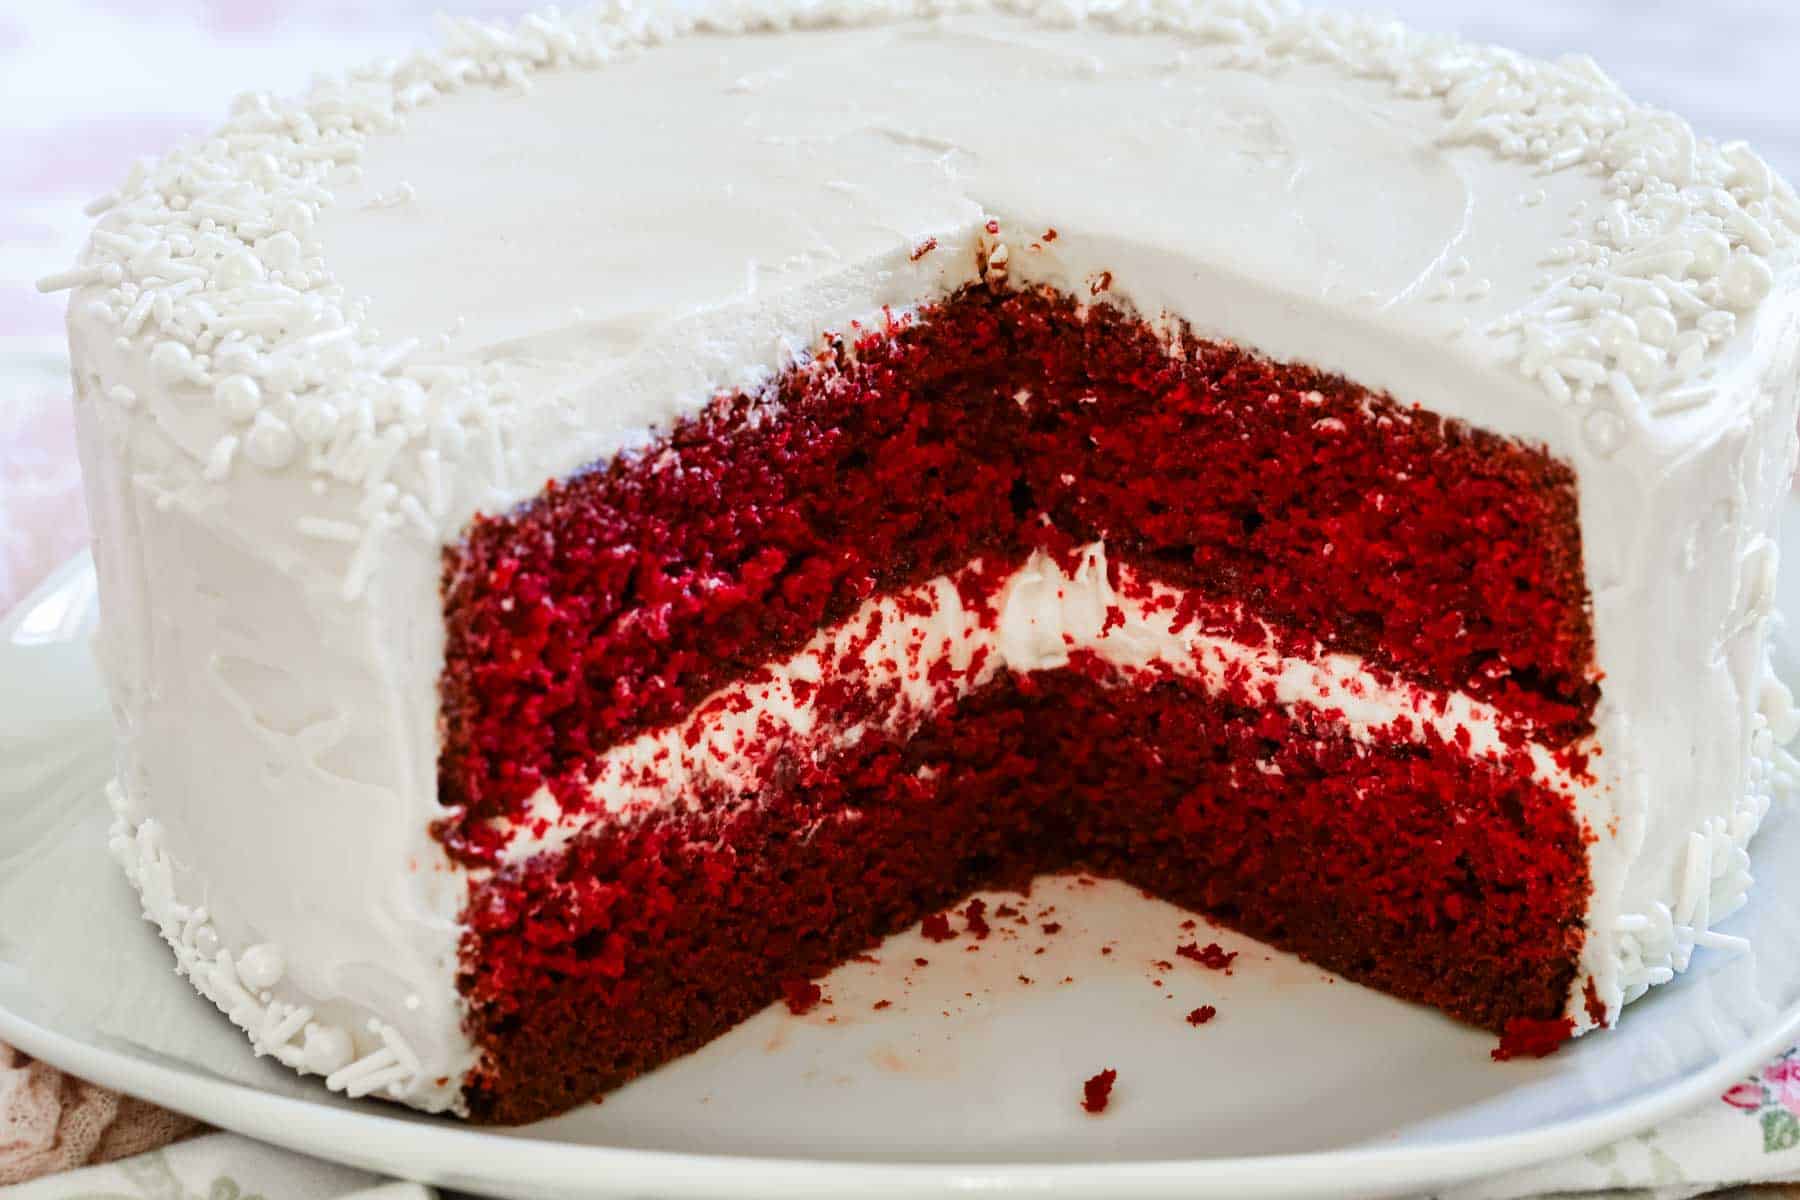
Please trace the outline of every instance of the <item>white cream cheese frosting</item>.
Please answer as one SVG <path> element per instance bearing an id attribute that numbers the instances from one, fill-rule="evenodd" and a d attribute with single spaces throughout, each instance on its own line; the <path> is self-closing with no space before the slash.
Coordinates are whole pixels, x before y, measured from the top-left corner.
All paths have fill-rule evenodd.
<path id="1" fill-rule="evenodd" d="M 1597 720 L 1589 933 L 1581 964 L 1608 1016 L 1681 967 L 1749 886 L 1745 845 L 1770 798 L 1772 742 L 1794 731 L 1762 660 L 1773 596 L 1775 512 L 1792 470 L 1800 336 L 1800 201 L 1749 149 L 1699 140 L 1679 118 L 1632 103 L 1585 57 L 1543 63 L 1382 22 L 1268 3 L 735 5 L 699 19 L 621 9 L 500 26 L 451 21 L 447 46 L 321 84 L 302 101 L 242 96 L 222 130 L 143 166 L 94 207 L 99 223 L 80 264 L 44 285 L 71 288 L 70 340 L 105 619 L 100 645 L 119 721 L 122 851 L 190 975 L 238 979 L 209 991 L 282 1060 L 428 1108 L 454 1108 L 472 1058 L 454 982 L 463 878 L 429 834 L 436 802 L 439 555 L 475 512 L 505 510 L 556 477 L 645 441 L 719 390 L 762 381 L 833 331 L 942 296 L 980 273 L 1055 287 L 1329 371 L 1480 427 L 1543 444 L 1574 467 L 1603 696 Z"/>
<path id="2" fill-rule="evenodd" d="M 1470 696 L 1372 676 L 1359 656 L 1315 649 L 1307 657 L 1276 652 L 1271 636 L 1254 645 L 1206 632 L 1191 615 L 1196 600 L 1180 589 L 1140 578 L 1129 566 L 1109 566 L 1103 542 L 1081 548 L 1071 571 L 1040 551 L 974 598 L 976 567 L 962 580 L 942 575 L 899 593 L 870 599 L 840 624 L 821 631 L 798 652 L 708 696 L 683 721 L 616 746 L 596 759 L 586 806 L 566 809 L 546 787 L 534 794 L 522 818 L 498 820 L 507 837 L 500 861 L 506 867 L 561 848 L 598 818 L 655 811 L 693 802 L 702 788 L 752 794 L 780 755 L 850 747 L 877 732 L 903 739 L 939 712 L 1009 672 L 1018 675 L 1064 668 L 1082 654 L 1128 678 L 1175 677 L 1193 681 L 1210 694 L 1230 694 L 1235 683 L 1261 702 L 1336 714 L 1336 725 L 1360 742 L 1378 731 L 1419 741 L 1428 734 L 1448 744 L 1465 735 L 1470 757 L 1500 760 L 1507 756 L 1501 714 Z M 1589 781 L 1559 765 L 1549 749 L 1529 744 L 1533 782 L 1566 795 L 1583 823 L 1604 812 Z M 859 691 L 868 701 L 844 715 L 820 707 L 824 681 Z"/>

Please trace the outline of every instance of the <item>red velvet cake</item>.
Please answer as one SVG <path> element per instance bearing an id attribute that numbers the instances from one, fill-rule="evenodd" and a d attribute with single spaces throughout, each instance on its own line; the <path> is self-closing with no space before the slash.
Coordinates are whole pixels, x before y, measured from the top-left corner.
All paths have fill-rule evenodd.
<path id="1" fill-rule="evenodd" d="M 1071 869 L 1116 879 L 1353 980 L 1493 1032 L 1500 1057 L 1546 1052 L 1737 937 L 1719 928 L 1750 888 L 1748 844 L 1773 796 L 1794 717 L 1763 656 L 1800 375 L 1800 200 L 1753 154 L 1630 101 L 1586 58 L 1543 63 L 1362 18 L 1211 0 L 1187 6 L 737 7 L 694 20 L 650 11 L 448 25 L 448 46 L 322 83 L 301 102 L 242 96 L 222 131 L 141 167 L 109 198 L 82 263 L 45 284 L 75 289 L 69 320 L 105 624 L 100 647 L 121 724 L 114 847 L 185 974 L 269 1055 L 338 1089 L 493 1122 L 526 1122 L 582 1104 L 708 1041 L 769 1004 L 811 1011 L 822 973 L 916 923 L 931 938 L 970 892 Z M 1227 971 L 1232 953 L 1197 935 L 1178 955 Z"/>
<path id="2" fill-rule="evenodd" d="M 509 1121 L 565 1107 L 704 1042 L 811 976 L 979 887 L 1077 867 L 1122 878 L 1350 976 L 1500 1031 L 1516 1020 L 1559 1020 L 1576 969 L 1590 880 L 1569 795 L 1530 752 L 1540 746 L 1579 781 L 1597 693 L 1572 472 L 1540 447 L 1484 434 L 1334 378 L 1183 334 L 1172 341 L 1116 309 L 1052 293 L 975 286 L 873 331 L 851 331 L 762 391 L 726 395 L 645 447 L 559 484 L 502 517 L 481 516 L 445 557 L 444 731 L 438 792 L 455 807 L 437 833 L 456 859 L 476 871 L 461 982 L 486 1059 L 467 1095 L 474 1114 Z M 1007 646 L 1001 619 L 1035 571 L 1055 584 L 1047 605 L 1097 604 L 1098 631 L 1064 620 L 1058 645 Z M 1350 736 L 1343 700 L 1375 689 L 1403 697 L 1404 714 Z M 1473 755 L 1468 725 L 1444 726 L 1455 693 L 1492 718 L 1495 744 Z M 1341 684 L 1318 663 L 1355 654 L 1360 674 Z M 1291 662 L 1322 673 L 1294 695 Z M 519 829 L 546 848 L 519 862 Z M 568 1054 L 583 1039 L 605 1050 L 589 1062 Z"/>

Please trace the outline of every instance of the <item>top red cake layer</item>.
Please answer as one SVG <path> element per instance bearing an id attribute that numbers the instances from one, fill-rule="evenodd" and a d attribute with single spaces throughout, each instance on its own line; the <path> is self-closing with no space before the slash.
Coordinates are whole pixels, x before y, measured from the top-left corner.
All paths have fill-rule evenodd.
<path id="1" fill-rule="evenodd" d="M 1572 472 L 1541 449 L 1454 423 L 1331 376 L 1184 335 L 1171 342 L 1120 310 L 1046 293 L 967 290 L 889 327 L 836 341 L 762 392 L 727 394 L 653 443 L 559 484 L 507 515 L 476 518 L 462 544 L 446 551 L 441 799 L 460 808 L 447 834 L 476 819 L 513 812 L 542 785 L 577 794 L 593 757 L 620 740 L 676 720 L 710 691 L 795 648 L 869 597 L 957 569 L 975 558 L 1009 559 L 1104 539 L 1111 558 L 1244 612 L 1228 634 L 1259 643 L 1270 626 L 1287 651 L 1348 651 L 1404 678 L 1469 693 L 1497 707 L 1520 735 L 1563 745 L 1589 730 L 1597 695 Z"/>

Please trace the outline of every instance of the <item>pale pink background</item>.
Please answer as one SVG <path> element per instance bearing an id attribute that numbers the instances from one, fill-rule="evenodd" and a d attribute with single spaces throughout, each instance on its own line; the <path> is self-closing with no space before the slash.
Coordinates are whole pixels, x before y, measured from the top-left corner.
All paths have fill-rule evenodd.
<path id="1" fill-rule="evenodd" d="M 312 73 L 408 49 L 424 41 L 439 0 L 393 0 L 387 2 L 268 0 L 45 0 L 0 10 L 0 613 L 84 544 L 87 535 L 74 452 L 61 330 L 62 298 L 36 295 L 31 281 L 72 263 L 87 225 L 81 206 L 117 183 L 131 159 L 205 130 L 238 91 L 300 89 Z M 1788 176 L 1800 178 L 1800 12 L 1798 0 L 1721 0 L 1711 3 L 1639 0 L 1390 0 L 1382 5 L 1427 28 L 1453 29 L 1543 55 L 1588 50 L 1638 95 L 1687 114 L 1710 136 L 1749 138 Z M 1703 1145 L 1743 1142 L 1742 1177 L 1759 1174 L 1757 1123 L 1720 1115 L 1745 1113 L 1765 1123 L 1791 1111 L 1800 1116 L 1794 1061 L 1790 1055 L 1686 1123 L 1720 1131 L 1688 1136 Z M 40 1069 L 13 1063 L 0 1049 L 0 1162 L 27 1140 L 23 1097 L 68 1097 L 63 1129 L 44 1136 L 69 1138 L 96 1101 L 74 1084 L 53 1085 Z M 498 16 L 527 6 L 501 0 L 450 0 L 458 12 Z"/>

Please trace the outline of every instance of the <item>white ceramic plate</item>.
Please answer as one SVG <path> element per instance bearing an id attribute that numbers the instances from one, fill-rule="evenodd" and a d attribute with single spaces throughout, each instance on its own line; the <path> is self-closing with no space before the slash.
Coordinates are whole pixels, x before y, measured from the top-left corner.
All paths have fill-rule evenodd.
<path id="1" fill-rule="evenodd" d="M 65 567 L 0 626 L 0 870 L 38 871 L 22 902 L 79 922 L 49 961 L 0 940 L 0 1038 L 60 1067 L 230 1129 L 314 1155 L 455 1188 L 504 1196 L 865 1196 L 999 1191 L 1051 1195 L 1226 1197 L 1359 1196 L 1419 1191 L 1592 1148 L 1710 1099 L 1800 1036 L 1800 924 L 1800 880 L 1768 865 L 1800 858 L 1800 818 L 1778 811 L 1753 848 L 1761 877 L 1748 907 L 1726 926 L 1764 950 L 1734 961 L 1703 951 L 1687 974 L 1631 1008 L 1618 1030 L 1576 1041 L 1545 1061 L 1494 1064 L 1491 1037 L 1345 982 L 1234 935 L 1199 928 L 1198 936 L 1243 952 L 1229 977 L 1176 957 L 1184 914 L 1116 885 L 1040 880 L 1024 909 L 1057 911 L 1007 935 L 932 945 L 905 934 L 825 981 L 831 1004 L 797 1018 L 777 1005 L 706 1048 L 580 1111 L 524 1129 L 489 1131 L 339 1098 L 245 1052 L 223 1075 L 105 1034 L 71 1012 L 188 1013 L 203 1002 L 167 972 L 116 996 L 123 961 L 164 954 L 102 849 L 109 731 L 103 698 L 84 644 L 94 605 L 91 566 L 84 558 Z M 1108 1066 L 1120 1072 L 1110 1111 L 1096 1118 L 1079 1109 L 1082 1080 Z M 1201 1003 L 1217 1006 L 1218 1018 L 1196 1029 L 1183 1016 Z M 220 1016 L 208 1036 L 236 1038 Z"/>

